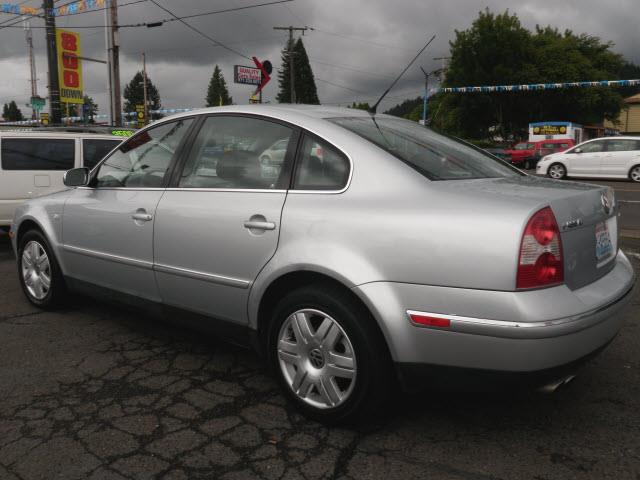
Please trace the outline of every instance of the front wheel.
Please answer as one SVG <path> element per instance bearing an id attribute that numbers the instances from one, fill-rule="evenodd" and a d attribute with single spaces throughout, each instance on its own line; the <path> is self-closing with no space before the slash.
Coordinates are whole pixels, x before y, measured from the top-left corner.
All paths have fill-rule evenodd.
<path id="1" fill-rule="evenodd" d="M 306 416 L 318 421 L 331 424 L 349 422 L 378 411 L 387 399 L 392 377 L 391 362 L 383 338 L 370 314 L 349 293 L 330 285 L 319 284 L 300 288 L 290 293 L 281 300 L 275 309 L 269 331 L 268 352 L 270 363 L 286 396 Z"/>
<path id="2" fill-rule="evenodd" d="M 640 183 L 640 165 L 636 165 L 630 170 L 629 177 L 631 181 Z"/>
<path id="3" fill-rule="evenodd" d="M 66 290 L 63 277 L 59 266 L 46 238 L 38 230 L 31 230 L 24 234 L 20 239 L 18 251 L 18 273 L 21 286 L 28 300 L 37 307 L 46 309 L 53 308 L 61 304 L 66 294 Z"/>
<path id="4" fill-rule="evenodd" d="M 561 179 L 565 178 L 567 173 L 566 169 L 563 164 L 557 163 L 553 163 L 549 168 L 548 172 L 548 176 L 553 179 Z"/>

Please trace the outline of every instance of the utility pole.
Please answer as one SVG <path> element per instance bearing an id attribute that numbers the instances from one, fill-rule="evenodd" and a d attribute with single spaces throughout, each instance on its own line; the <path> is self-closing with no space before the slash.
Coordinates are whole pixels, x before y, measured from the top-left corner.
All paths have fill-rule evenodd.
<path id="1" fill-rule="evenodd" d="M 31 98 L 37 97 L 37 84 L 36 71 L 35 60 L 33 52 L 33 39 L 30 21 L 25 19 L 24 26 L 27 44 L 29 52 L 30 75 L 31 89 Z M 32 119 L 35 120 L 37 119 L 37 112 L 36 108 L 32 105 Z"/>
<path id="2" fill-rule="evenodd" d="M 425 91 L 423 105 L 422 122 L 425 127 L 427 126 L 428 102 L 428 92 L 429 94 L 428 86 L 429 76 L 434 75 L 438 75 L 442 73 L 444 69 L 438 69 L 428 73 L 421 67 L 420 68 L 423 73 L 425 77 Z"/>
<path id="3" fill-rule="evenodd" d="M 61 112 L 57 54 L 55 18 L 53 14 L 54 0 L 43 0 L 43 7 L 45 20 L 46 34 L 46 42 L 48 62 L 48 81 L 51 117 L 51 123 L 55 125 L 61 123 Z"/>
<path id="4" fill-rule="evenodd" d="M 292 104 L 296 103 L 295 92 L 295 78 L 294 71 L 293 32 L 296 31 L 301 31 L 303 36 L 307 30 L 313 30 L 313 28 L 307 27 L 297 27 L 290 26 L 286 27 L 272 27 L 276 30 L 289 30 L 289 45 L 288 49 L 290 72 L 290 100 Z"/>
<path id="5" fill-rule="evenodd" d="M 146 56 L 144 52 L 142 53 L 143 67 L 143 88 L 144 110 L 144 116 L 145 122 L 148 122 L 148 108 L 147 89 L 147 85 L 146 62 Z"/>
<path id="6" fill-rule="evenodd" d="M 109 0 L 110 24 L 109 49 L 110 73 L 112 92 L 112 111 L 113 121 L 116 126 L 122 126 L 121 90 L 120 85 L 119 58 L 118 12 L 117 0 Z"/>

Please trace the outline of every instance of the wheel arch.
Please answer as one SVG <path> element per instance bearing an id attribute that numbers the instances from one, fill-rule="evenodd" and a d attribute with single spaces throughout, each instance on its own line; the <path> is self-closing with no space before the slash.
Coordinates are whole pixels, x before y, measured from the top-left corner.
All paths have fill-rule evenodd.
<path id="1" fill-rule="evenodd" d="M 640 167 L 640 163 L 634 163 L 636 164 L 632 164 L 632 165 L 629 169 L 627 177 L 630 179 L 631 179 L 631 174 L 634 169 Z"/>

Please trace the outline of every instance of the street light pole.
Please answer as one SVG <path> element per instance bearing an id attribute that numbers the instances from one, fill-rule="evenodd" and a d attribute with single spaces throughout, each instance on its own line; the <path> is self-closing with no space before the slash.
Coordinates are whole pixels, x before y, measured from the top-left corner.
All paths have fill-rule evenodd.
<path id="1" fill-rule="evenodd" d="M 110 11 L 110 28 L 109 57 L 111 65 L 112 99 L 113 122 L 117 126 L 122 126 L 121 90 L 120 85 L 119 58 L 119 46 L 118 23 L 118 9 L 117 0 L 110 0 L 109 13 Z"/>
<path id="2" fill-rule="evenodd" d="M 55 18 L 53 14 L 54 3 L 53 0 L 43 0 L 43 5 L 46 30 L 46 41 L 48 64 L 48 78 L 51 118 L 51 124 L 60 124 L 62 117 L 61 113 L 60 96 L 58 73 L 58 65 L 56 39 L 56 35 Z"/>

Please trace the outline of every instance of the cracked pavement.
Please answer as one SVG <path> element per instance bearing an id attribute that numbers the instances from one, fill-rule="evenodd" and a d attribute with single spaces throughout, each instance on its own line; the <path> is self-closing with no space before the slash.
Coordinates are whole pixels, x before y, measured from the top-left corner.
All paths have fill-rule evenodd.
<path id="1" fill-rule="evenodd" d="M 416 395 L 399 395 L 386 418 L 353 428 L 328 428 L 305 419 L 287 404 L 256 354 L 136 313 L 79 298 L 75 306 L 53 313 L 41 312 L 26 302 L 18 284 L 15 263 L 5 235 L 0 240 L 0 479 L 212 479 L 449 479 L 453 480 L 526 479 L 640 479 L 640 288 L 620 335 L 563 390 L 549 396 L 531 392 L 485 394 L 428 392 Z"/>

